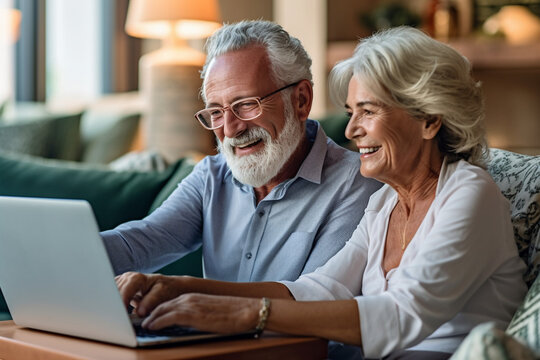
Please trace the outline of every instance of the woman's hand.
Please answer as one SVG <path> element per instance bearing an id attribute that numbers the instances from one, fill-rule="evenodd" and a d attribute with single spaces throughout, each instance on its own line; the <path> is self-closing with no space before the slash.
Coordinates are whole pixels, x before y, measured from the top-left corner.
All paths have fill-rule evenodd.
<path id="1" fill-rule="evenodd" d="M 192 327 L 205 331 L 225 333 L 241 332 L 255 329 L 259 320 L 259 312 L 261 308 L 261 298 L 220 296 L 197 293 L 187 293 L 159 305 L 143 322 L 141 326 L 154 330 L 176 325 Z M 315 301 L 298 302 L 293 300 L 272 298 L 270 311 L 265 328 L 277 332 L 300 335 L 316 336 L 350 344 L 361 345 L 361 336 L 357 302 L 353 299 L 345 300 Z"/>
<path id="2" fill-rule="evenodd" d="M 125 305 L 132 305 L 135 309 L 136 314 L 141 317 L 145 317 L 158 305 L 166 301 L 174 298 L 183 293 L 182 277 L 172 277 L 159 274 L 145 274 L 133 272 L 127 272 L 115 278 L 116 282 Z"/>
<path id="3" fill-rule="evenodd" d="M 194 293 L 181 295 L 160 305 L 143 321 L 142 326 L 154 330 L 174 325 L 189 326 L 205 331 L 225 333 L 241 332 L 255 329 L 258 321 L 258 315 L 261 305 L 261 300 L 256 298 L 247 298 L 209 295 Z"/>

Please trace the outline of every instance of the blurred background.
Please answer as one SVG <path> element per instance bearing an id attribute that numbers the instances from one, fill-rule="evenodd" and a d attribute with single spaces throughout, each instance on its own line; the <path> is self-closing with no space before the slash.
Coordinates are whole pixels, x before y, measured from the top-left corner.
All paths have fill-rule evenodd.
<path id="1" fill-rule="evenodd" d="M 474 76 L 484 84 L 487 111 L 486 124 L 490 146 L 528 154 L 540 155 L 540 0 L 415 0 L 411 1 L 357 0 L 223 0 L 216 1 L 116 0 L 0 0 L 0 149 L 39 156 L 94 163 L 110 163 L 129 152 L 151 150 L 160 154 L 170 163 L 189 153 L 210 154 L 215 152 L 213 135 L 199 126 L 191 114 L 203 106 L 198 93 L 200 85 L 199 72 L 204 57 L 201 53 L 205 39 L 221 22 L 233 22 L 245 19 L 265 19 L 275 21 L 301 40 L 312 58 L 315 86 L 315 103 L 311 117 L 317 120 L 342 122 L 341 111 L 330 102 L 327 92 L 327 74 L 335 63 L 351 55 L 358 39 L 380 29 L 405 24 L 418 27 L 462 52 L 473 64 Z M 152 30 L 147 25 L 158 20 L 165 24 L 162 32 Z M 211 30 L 189 28 L 195 20 L 210 25 Z M 194 9 L 191 5 L 199 2 L 205 6 Z"/>

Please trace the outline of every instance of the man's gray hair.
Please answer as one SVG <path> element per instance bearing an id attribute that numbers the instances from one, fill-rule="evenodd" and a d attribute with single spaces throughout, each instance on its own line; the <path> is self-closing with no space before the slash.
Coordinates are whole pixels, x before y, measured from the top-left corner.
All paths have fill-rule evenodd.
<path id="1" fill-rule="evenodd" d="M 353 76 L 364 82 L 378 100 L 388 105 L 405 109 L 413 116 L 420 118 L 441 117 L 442 125 L 437 137 L 440 151 L 452 159 L 467 159 L 470 163 L 482 166 L 488 150 L 486 143 L 483 123 L 484 115 L 484 102 L 480 84 L 471 77 L 471 65 L 466 58 L 450 47 L 431 38 L 419 30 L 408 27 L 398 27 L 377 33 L 360 41 L 352 57 L 336 65 L 330 75 L 330 93 L 337 105 L 343 106 L 346 100 L 349 82 Z"/>
<path id="2" fill-rule="evenodd" d="M 205 80 L 209 66 L 216 57 L 232 51 L 243 49 L 256 45 L 262 46 L 266 51 L 270 64 L 271 77 L 279 87 L 305 79 L 312 81 L 311 65 L 312 61 L 298 39 L 290 35 L 279 25 L 270 21 L 252 20 L 230 24 L 226 24 L 212 35 L 207 41 L 205 46 L 207 55 L 201 74 L 203 81 L 201 96 L 205 99 Z"/>

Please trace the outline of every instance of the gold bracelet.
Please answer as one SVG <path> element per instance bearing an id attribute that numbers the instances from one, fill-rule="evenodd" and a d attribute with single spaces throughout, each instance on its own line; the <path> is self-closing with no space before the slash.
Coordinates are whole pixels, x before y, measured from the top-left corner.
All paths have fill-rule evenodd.
<path id="1" fill-rule="evenodd" d="M 263 297 L 261 300 L 261 308 L 259 311 L 259 315 L 258 322 L 256 328 L 257 332 L 261 332 L 264 330 L 269 315 L 271 302 L 269 298 Z"/>

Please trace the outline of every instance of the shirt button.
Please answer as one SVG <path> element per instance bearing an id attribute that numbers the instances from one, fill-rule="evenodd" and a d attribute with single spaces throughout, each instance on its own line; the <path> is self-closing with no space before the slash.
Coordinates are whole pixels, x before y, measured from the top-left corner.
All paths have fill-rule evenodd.
<path id="1" fill-rule="evenodd" d="M 258 212 L 258 215 L 261 217 L 265 215 L 265 212 L 266 211 L 262 210 Z"/>
<path id="2" fill-rule="evenodd" d="M 252 258 L 252 253 L 251 252 L 247 252 L 245 256 L 248 260 Z"/>

